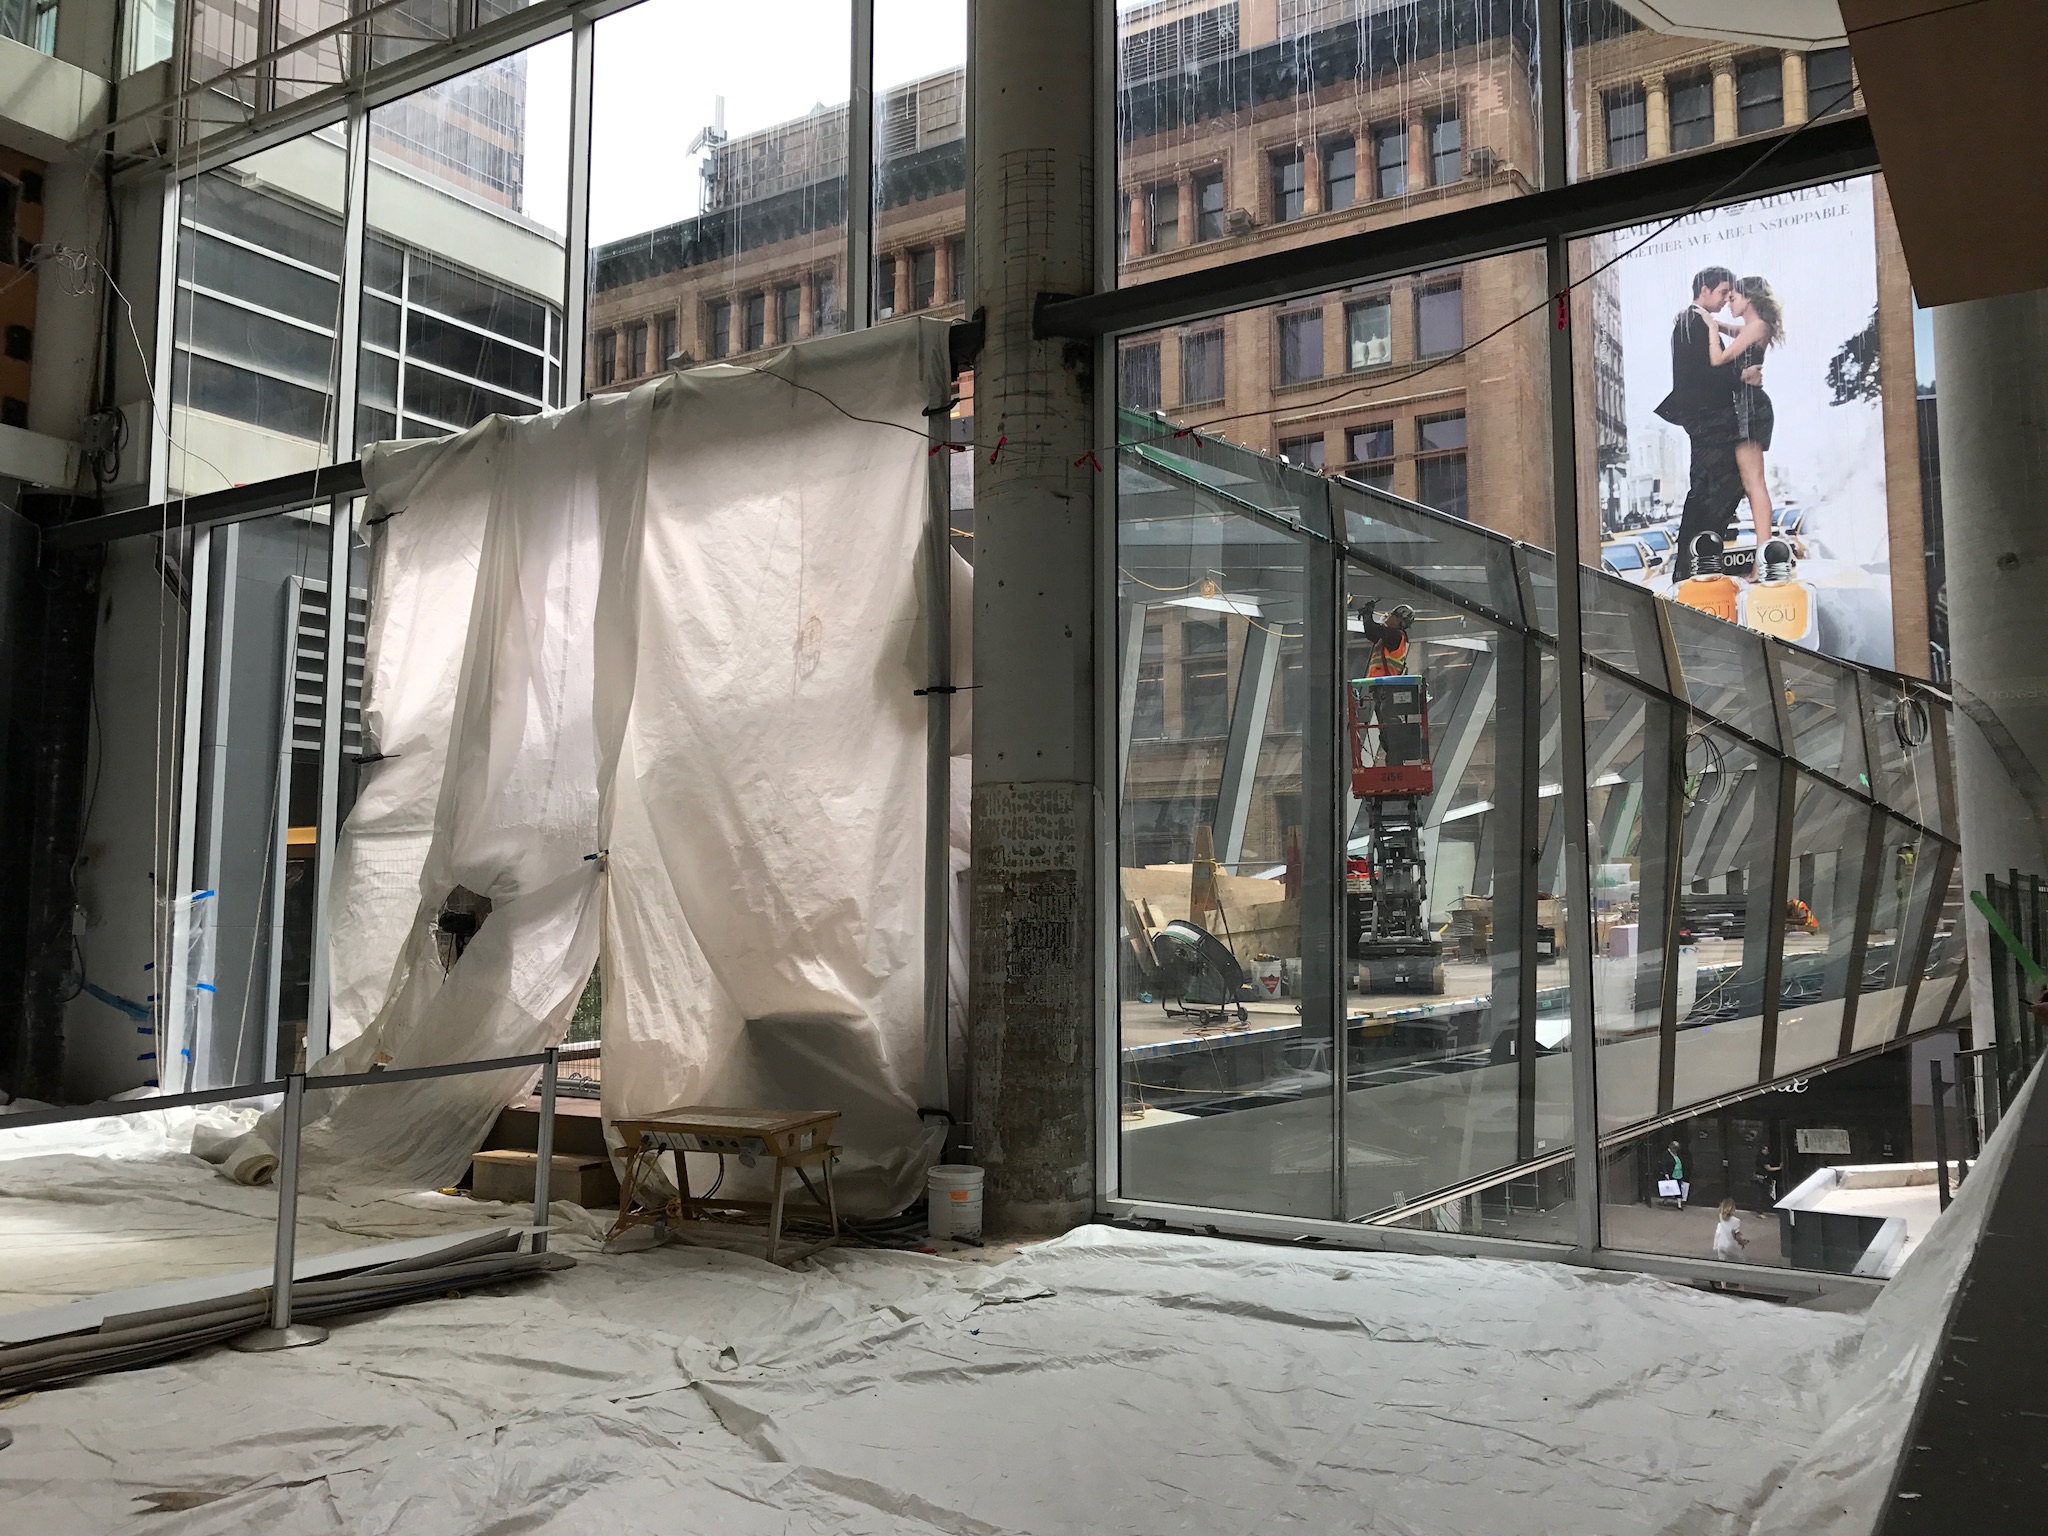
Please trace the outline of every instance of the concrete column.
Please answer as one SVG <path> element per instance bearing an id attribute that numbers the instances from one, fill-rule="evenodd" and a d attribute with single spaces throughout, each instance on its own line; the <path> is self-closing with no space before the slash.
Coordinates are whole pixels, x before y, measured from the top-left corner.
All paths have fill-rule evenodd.
<path id="1" fill-rule="evenodd" d="M 1713 61 L 1712 87 L 1715 143 L 1736 138 L 1738 131 L 1737 102 L 1734 60 L 1732 56 L 1720 56 Z"/>
<path id="2" fill-rule="evenodd" d="M 2048 575 L 2048 521 L 2039 516 L 2042 491 L 2048 484 L 2048 289 L 1933 309 L 1942 495 L 1957 740 L 1954 763 L 1965 888 L 1979 888 L 1986 872 L 2048 873 L 2048 627 L 2039 593 Z M 1986 937 L 1983 922 L 1972 913 L 1968 921 L 1974 1010 L 1978 1019 L 1990 1018 Z"/>
<path id="3" fill-rule="evenodd" d="M 905 249 L 897 254 L 894 265 L 894 313 L 897 317 L 912 313 L 912 251 Z"/>
<path id="4" fill-rule="evenodd" d="M 1181 247 L 1193 246 L 1199 238 L 1199 212 L 1196 202 L 1193 177 L 1191 173 L 1182 173 L 1177 180 L 1177 206 L 1180 242 Z"/>
<path id="5" fill-rule="evenodd" d="M 1646 105 L 1646 155 L 1652 159 L 1667 156 L 1671 153 L 1668 87 L 1662 73 L 1645 77 L 1643 83 Z"/>
<path id="6" fill-rule="evenodd" d="M 1317 214 L 1324 210 L 1323 161 L 1319 142 L 1311 140 L 1303 149 L 1304 215 Z"/>
<path id="7" fill-rule="evenodd" d="M 1785 125 L 1792 126 L 1806 122 L 1810 115 L 1810 110 L 1804 53 L 1788 50 L 1782 56 L 1782 81 Z"/>
<path id="8" fill-rule="evenodd" d="M 817 299 L 817 277 L 815 272 L 807 272 L 801 277 L 799 315 L 799 331 L 802 338 L 809 338 L 817 333 L 818 312 Z"/>
<path id="9" fill-rule="evenodd" d="M 735 293 L 730 301 L 729 320 L 729 355 L 737 355 L 746 351 L 745 318 L 747 295 L 743 293 Z"/>
<path id="10" fill-rule="evenodd" d="M 934 243 L 934 293 L 933 302 L 935 306 L 950 302 L 953 291 L 952 258 L 952 246 L 950 240 L 941 237 Z"/>
<path id="11" fill-rule="evenodd" d="M 1093 348 L 1032 335 L 1034 296 L 1094 288 L 1094 7 L 1089 0 L 1010 0 L 978 7 L 972 73 L 975 241 L 987 256 L 980 296 L 987 309 L 985 346 L 976 363 L 976 537 L 972 810 L 973 901 L 970 1011 L 974 1154 L 987 1170 L 988 1220 L 997 1231 L 1057 1231 L 1087 1219 L 1094 1211 L 1098 919 L 1095 900 L 1097 819 L 1095 666 L 1096 496 L 1108 473 L 1081 462 L 1093 444 Z"/>
<path id="12" fill-rule="evenodd" d="M 1150 253 L 1149 192 L 1144 186 L 1136 186 L 1128 194 L 1128 252 L 1134 258 Z"/>
<path id="13" fill-rule="evenodd" d="M 1429 184 L 1429 151 L 1427 118 L 1421 114 L 1410 115 L 1407 121 L 1407 144 L 1408 156 L 1407 189 L 1411 194 Z"/>

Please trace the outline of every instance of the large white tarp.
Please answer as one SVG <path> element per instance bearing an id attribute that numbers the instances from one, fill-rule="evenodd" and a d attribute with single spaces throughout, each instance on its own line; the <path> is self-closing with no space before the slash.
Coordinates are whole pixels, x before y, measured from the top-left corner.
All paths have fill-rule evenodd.
<path id="1" fill-rule="evenodd" d="M 842 1110 L 843 1190 L 855 1210 L 907 1204 L 937 1147 L 917 1115 L 926 1073 L 923 960 L 926 771 L 925 614 L 929 407 L 946 399 L 945 327 L 922 321 L 788 348 L 758 366 L 699 369 L 548 417 L 491 421 L 456 438 L 374 452 L 365 461 L 374 564 L 364 713 L 378 753 L 338 846 L 332 947 L 339 1048 L 316 1070 L 350 1072 L 528 1053 L 554 1041 L 603 953 L 606 1111 L 613 1117 L 702 1102 Z M 392 1185 L 442 1184 L 455 1178 L 520 1079 L 501 1074 L 317 1095 L 305 1137 L 309 1179 Z M 458 962 L 443 971 L 431 924 L 457 886 L 489 899 L 493 909 Z"/>

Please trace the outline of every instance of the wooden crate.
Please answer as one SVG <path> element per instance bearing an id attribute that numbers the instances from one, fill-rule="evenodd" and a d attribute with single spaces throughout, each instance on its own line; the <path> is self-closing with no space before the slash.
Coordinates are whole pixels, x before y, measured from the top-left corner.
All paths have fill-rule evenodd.
<path id="1" fill-rule="evenodd" d="M 619 1200 L 619 1184 L 609 1158 L 559 1153 L 551 1158 L 550 1200 L 568 1202 L 592 1209 L 615 1208 Z M 537 1154 L 530 1151 L 498 1150 L 475 1153 L 472 1164 L 472 1195 L 479 1199 L 510 1202 L 530 1202 L 534 1195 Z"/>

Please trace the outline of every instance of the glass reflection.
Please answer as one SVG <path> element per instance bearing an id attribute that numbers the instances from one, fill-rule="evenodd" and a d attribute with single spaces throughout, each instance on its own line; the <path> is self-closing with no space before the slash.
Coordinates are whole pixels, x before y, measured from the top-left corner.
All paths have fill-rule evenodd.
<path id="1" fill-rule="evenodd" d="M 1238 510 L 1196 481 L 1128 448 L 1119 454 L 1119 613 L 1124 661 L 1119 703 L 1123 781 L 1119 822 L 1119 1028 L 1123 1114 L 1120 1187 L 1127 1196 L 1326 1218 L 1332 1213 L 1334 1041 L 1308 1021 L 1334 975 L 1328 922 L 1304 896 L 1309 861 L 1331 853 L 1306 845 L 1302 734 L 1308 703 L 1306 539 L 1271 518 Z"/>
<path id="2" fill-rule="evenodd" d="M 1836 790 L 1800 774 L 1797 780 L 1786 909 L 1783 915 L 1784 949 L 1780 987 L 1780 1008 L 1774 1057 L 1768 1075 L 1775 1077 L 1821 1065 L 1841 1052 L 1843 1019 L 1857 934 L 1856 922 L 1870 814 L 1867 808 Z"/>
<path id="3" fill-rule="evenodd" d="M 1768 959 L 1779 923 L 1768 909 L 1775 850 L 1779 787 L 1779 767 L 1736 738 L 1696 724 L 1685 740 L 1679 892 L 1676 913 L 1679 968 L 1674 1008 L 1677 1019 L 1671 1102 L 1678 1107 L 1752 1085 L 1758 1080 Z M 1692 952 L 1690 986 L 1686 974 L 1688 949 Z"/>

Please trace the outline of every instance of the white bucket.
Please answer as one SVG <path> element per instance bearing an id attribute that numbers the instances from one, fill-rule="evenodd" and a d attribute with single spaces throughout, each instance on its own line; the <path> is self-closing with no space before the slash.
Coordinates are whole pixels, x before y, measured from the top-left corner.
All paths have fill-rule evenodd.
<path id="1" fill-rule="evenodd" d="M 1259 995 L 1263 998 L 1270 1000 L 1279 998 L 1281 994 L 1283 970 L 1281 959 L 1260 957 L 1254 960 L 1254 977 Z"/>
<path id="2" fill-rule="evenodd" d="M 928 1204 L 928 1234 L 934 1238 L 978 1237 L 982 1230 L 984 1170 L 976 1166 L 940 1164 L 930 1168 L 927 1182 Z"/>

